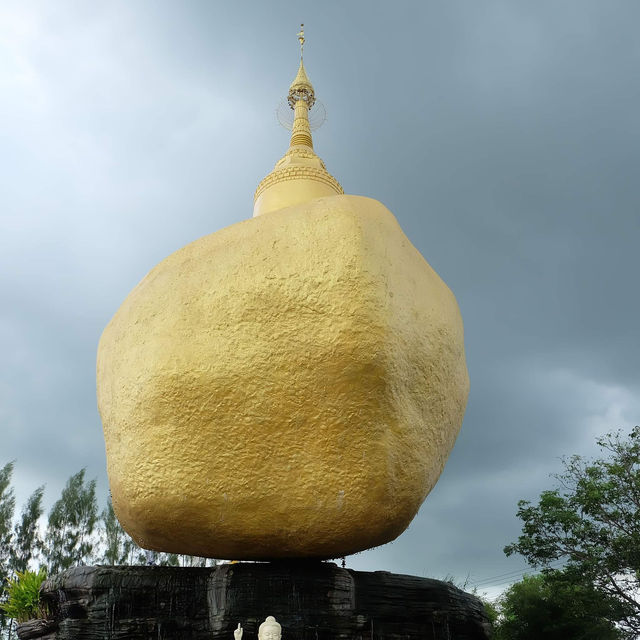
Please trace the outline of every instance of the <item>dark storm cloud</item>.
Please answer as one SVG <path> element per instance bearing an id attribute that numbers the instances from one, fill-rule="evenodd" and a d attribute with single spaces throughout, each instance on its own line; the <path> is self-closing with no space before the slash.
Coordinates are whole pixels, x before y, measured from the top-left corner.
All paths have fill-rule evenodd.
<path id="1" fill-rule="evenodd" d="M 3 173 L 0 346 L 4 357 L 0 380 L 4 460 L 17 458 L 17 484 L 22 496 L 46 480 L 51 501 L 66 478 L 83 465 L 106 486 L 102 437 L 95 404 L 95 351 L 100 332 L 131 288 L 157 262 L 187 242 L 250 216 L 253 189 L 284 151 L 288 135 L 276 127 L 273 114 L 295 72 L 297 22 L 307 24 L 306 66 L 329 118 L 315 137 L 317 151 L 348 192 L 376 197 L 394 212 L 408 236 L 456 294 L 464 317 L 471 390 L 465 424 L 443 476 L 408 531 L 394 543 L 349 559 L 353 567 L 478 579 L 522 567 L 521 559 L 505 560 L 500 549 L 518 534 L 514 503 L 549 486 L 548 474 L 560 469 L 560 455 L 592 452 L 595 435 L 639 422 L 637 246 L 640 235 L 640 167 L 638 5 L 633 2 L 493 2 L 303 4 L 300 19 L 286 2 L 225 5 L 204 2 L 179 5 L 148 3 L 91 6 L 68 2 L 45 8 L 18 2 L 3 9 L 2 32 L 8 63 L 0 74 L 3 97 L 1 169 Z"/>

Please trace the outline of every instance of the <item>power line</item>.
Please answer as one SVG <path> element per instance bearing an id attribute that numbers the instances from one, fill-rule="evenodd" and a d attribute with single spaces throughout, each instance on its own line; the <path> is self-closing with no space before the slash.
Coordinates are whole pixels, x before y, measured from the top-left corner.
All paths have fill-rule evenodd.
<path id="1" fill-rule="evenodd" d="M 482 578 L 477 578 L 479 579 L 469 581 L 469 584 L 478 584 L 484 582 L 490 581 L 508 576 L 526 571 L 527 567 L 523 567 L 516 570 L 511 570 L 507 572 L 493 576 Z"/>
<path id="2" fill-rule="evenodd" d="M 522 567 L 522 568 L 493 576 L 479 579 L 473 581 L 469 581 L 468 585 L 475 588 L 482 587 L 488 587 L 499 586 L 514 581 L 512 578 L 519 578 L 525 575 L 532 567 Z M 546 565 L 550 568 L 558 568 L 564 564 L 564 560 L 557 560 Z"/>

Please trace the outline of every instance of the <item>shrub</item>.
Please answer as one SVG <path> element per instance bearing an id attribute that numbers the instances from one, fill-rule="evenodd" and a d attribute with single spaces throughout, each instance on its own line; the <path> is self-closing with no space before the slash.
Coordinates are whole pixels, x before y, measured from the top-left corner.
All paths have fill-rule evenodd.
<path id="1" fill-rule="evenodd" d="M 40 587 L 46 577 L 46 571 L 42 568 L 37 573 L 29 570 L 22 572 L 18 572 L 17 577 L 9 581 L 6 591 L 7 596 L 7 600 L 0 605 L 7 617 L 15 619 L 19 623 L 38 617 L 44 617 L 44 612 L 41 606 L 40 599 Z"/>

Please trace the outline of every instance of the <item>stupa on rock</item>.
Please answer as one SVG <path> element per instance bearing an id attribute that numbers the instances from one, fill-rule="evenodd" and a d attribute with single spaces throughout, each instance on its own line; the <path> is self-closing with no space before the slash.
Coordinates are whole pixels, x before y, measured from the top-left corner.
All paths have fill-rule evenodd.
<path id="1" fill-rule="evenodd" d="M 388 542 L 403 532 L 438 479 L 461 425 L 468 392 L 461 317 L 453 294 L 406 237 L 391 212 L 374 199 L 346 194 L 314 151 L 308 113 L 316 98 L 301 58 L 299 69 L 287 97 L 295 116 L 289 149 L 256 190 L 253 217 L 201 238 L 162 260 L 132 291 L 104 331 L 100 341 L 97 368 L 98 401 L 104 428 L 111 493 L 117 518 L 139 545 L 150 549 L 228 559 L 335 558 Z"/>

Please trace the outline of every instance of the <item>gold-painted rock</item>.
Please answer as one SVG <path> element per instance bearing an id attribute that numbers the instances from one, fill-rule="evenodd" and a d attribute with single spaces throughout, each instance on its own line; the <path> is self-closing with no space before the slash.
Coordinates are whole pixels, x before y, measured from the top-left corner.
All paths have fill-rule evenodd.
<path id="1" fill-rule="evenodd" d="M 334 196 L 315 200 L 238 223 L 187 245 L 160 263 L 133 290 L 104 331 L 98 353 L 98 400 L 104 427 L 110 483 L 115 510 L 123 526 L 142 547 L 217 558 L 337 557 L 391 541 L 407 527 L 441 472 L 462 422 L 468 389 L 461 317 L 452 293 L 407 239 L 391 213 L 377 201 L 357 196 Z"/>

